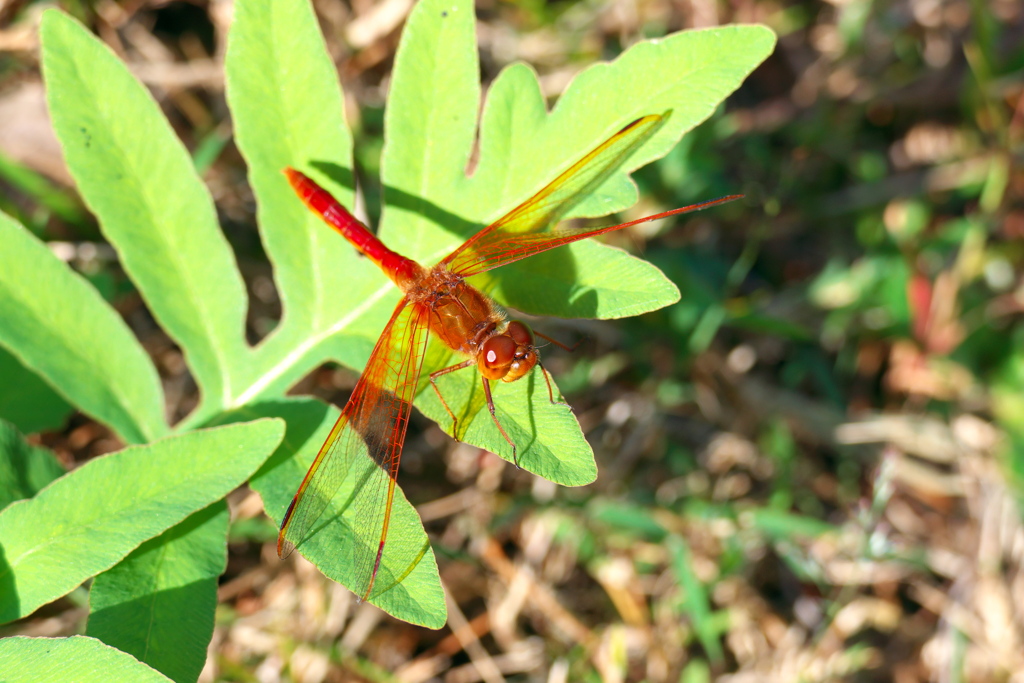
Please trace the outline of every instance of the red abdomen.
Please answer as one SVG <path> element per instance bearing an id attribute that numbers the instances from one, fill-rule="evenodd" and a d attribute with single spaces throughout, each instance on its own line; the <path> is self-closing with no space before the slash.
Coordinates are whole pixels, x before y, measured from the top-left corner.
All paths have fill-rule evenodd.
<path id="1" fill-rule="evenodd" d="M 404 291 L 424 275 L 423 270 L 417 263 L 390 250 L 343 206 L 339 203 L 325 190 L 301 172 L 287 167 L 284 172 L 289 182 L 297 194 L 310 210 L 317 214 L 329 225 L 348 240 L 357 250 L 372 260 Z"/>

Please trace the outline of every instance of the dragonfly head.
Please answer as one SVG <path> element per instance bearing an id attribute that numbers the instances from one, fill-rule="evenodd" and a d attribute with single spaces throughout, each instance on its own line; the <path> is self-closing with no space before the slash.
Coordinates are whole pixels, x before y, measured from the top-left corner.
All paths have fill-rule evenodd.
<path id="1" fill-rule="evenodd" d="M 519 379 L 530 371 L 537 363 L 539 358 L 534 341 L 533 333 L 527 325 L 520 321 L 514 320 L 509 322 L 504 332 L 490 337 L 483 343 L 478 363 L 481 374 L 488 379 L 510 382 Z"/>

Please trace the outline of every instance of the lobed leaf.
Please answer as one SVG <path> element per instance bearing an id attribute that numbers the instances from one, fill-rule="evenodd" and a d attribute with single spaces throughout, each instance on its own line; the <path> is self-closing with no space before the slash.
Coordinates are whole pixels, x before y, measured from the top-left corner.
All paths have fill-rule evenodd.
<path id="1" fill-rule="evenodd" d="M 583 73 L 551 114 L 547 113 L 534 73 L 522 65 L 509 67 L 490 90 L 480 131 L 480 162 L 472 175 L 465 174 L 476 137 L 480 92 L 472 5 L 462 0 L 428 0 L 418 4 L 407 21 L 396 62 L 386 116 L 386 138 L 382 162 L 386 201 L 380 234 L 387 245 L 426 264 L 438 260 L 466 237 L 522 200 L 616 130 L 641 114 L 676 108 L 667 126 L 629 161 L 617 175 L 576 213 L 589 216 L 626 207 L 637 196 L 626 172 L 666 152 L 683 132 L 703 120 L 771 50 L 775 36 L 761 26 L 680 34 L 651 47 L 638 46 L 613 63 Z M 308 216 L 278 175 L 279 167 L 297 162 L 346 203 L 350 202 L 349 138 L 339 141 L 341 101 L 312 16 L 304 1 L 293 6 L 253 2 L 239 10 L 228 57 L 228 94 L 238 115 L 239 144 L 250 161 L 253 184 L 260 199 L 262 227 L 284 292 L 296 292 L 280 330 L 258 351 L 245 401 L 281 390 L 302 372 L 329 356 L 360 368 L 397 297 L 388 282 L 337 236 Z M 619 317 L 650 311 L 678 300 L 678 289 L 655 268 L 618 250 L 590 241 L 510 266 L 479 280 L 501 301 L 531 312 L 564 316 Z M 276 353 L 294 333 L 288 323 L 312 325 L 317 310 L 329 326 L 291 347 L 283 359 Z M 457 381 L 455 403 L 471 404 L 477 380 Z M 320 261 L 310 256 L 318 227 L 330 256 Z M 480 426 L 484 447 L 500 450 L 497 431 Z M 417 400 L 429 414 L 439 415 L 429 392 Z M 293 246 L 280 236 L 283 223 L 298 240 Z M 576 450 L 589 452 L 574 427 Z M 522 420 L 516 429 L 529 437 L 531 428 Z M 310 311 L 298 312 L 299 292 Z M 326 285 L 306 292 L 315 280 Z"/>

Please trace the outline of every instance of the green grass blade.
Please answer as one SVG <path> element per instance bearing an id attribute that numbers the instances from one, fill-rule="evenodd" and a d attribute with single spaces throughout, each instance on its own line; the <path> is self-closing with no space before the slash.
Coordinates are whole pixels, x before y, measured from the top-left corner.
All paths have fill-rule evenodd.
<path id="1" fill-rule="evenodd" d="M 133 657 L 95 639 L 84 636 L 73 636 L 66 638 L 43 638 L 16 636 L 0 639 L 0 670 L 3 674 L 3 683 L 39 683 L 43 681 L 65 681 L 77 683 L 108 683 L 112 681 L 130 681 L 134 683 L 168 683 L 169 679 L 140 662 Z"/>
<path id="2" fill-rule="evenodd" d="M 667 535 L 667 530 L 651 513 L 651 509 L 630 502 L 595 500 L 588 510 L 588 517 L 595 521 L 604 523 L 629 532 L 635 537 L 647 539 L 660 543 Z"/>
<path id="3" fill-rule="evenodd" d="M 15 501 L 31 497 L 51 482 L 66 473 L 63 466 L 48 449 L 27 444 L 14 426 L 0 419 L 0 510 Z"/>
<path id="4" fill-rule="evenodd" d="M 107 47 L 61 11 L 45 11 L 41 25 L 42 58 L 49 109 L 70 170 L 85 201 L 99 219 L 103 232 L 120 254 L 121 261 L 165 331 L 181 346 L 206 403 L 223 406 L 232 395 L 231 373 L 245 366 L 248 348 L 243 337 L 247 298 L 232 252 L 217 222 L 213 201 L 196 172 L 187 151 L 175 135 L 154 99 Z"/>
<path id="5" fill-rule="evenodd" d="M 60 188 L 52 181 L 45 176 L 17 162 L 0 152 L 0 177 L 22 192 L 30 196 L 36 202 L 67 222 L 73 224 L 81 224 L 87 220 L 87 216 L 81 205 L 73 196 L 73 192 Z"/>
<path id="6" fill-rule="evenodd" d="M 746 513 L 746 519 L 750 521 L 751 526 L 774 541 L 796 541 L 800 539 L 814 539 L 829 533 L 836 533 L 840 530 L 834 525 L 813 517 L 770 508 L 752 509 Z"/>
<path id="7" fill-rule="evenodd" d="M 435 558 L 417 513 L 399 488 L 395 496 L 391 529 L 379 576 L 404 577 L 390 589 L 368 600 L 395 617 L 431 628 L 442 628 L 447 617 L 444 593 L 441 587 Z M 268 515 L 279 525 L 292 498 L 339 414 L 337 409 L 312 399 L 283 399 L 249 406 L 220 418 L 252 420 L 256 417 L 281 417 L 287 422 L 287 431 L 280 447 L 250 481 L 250 486 L 260 494 Z M 321 518 L 325 525 L 309 542 L 302 544 L 298 551 L 317 566 L 326 576 L 346 586 L 358 585 L 352 573 L 353 543 L 376 544 L 378 539 L 367 537 L 366 523 L 353 517 L 358 505 L 354 503 L 353 495 L 359 495 L 358 482 L 362 477 L 357 474 L 344 483 Z"/>
<path id="8" fill-rule="evenodd" d="M 281 440 L 283 428 L 279 421 L 269 420 L 183 434 L 97 458 L 56 481 L 30 500 L 14 503 L 0 513 L 0 543 L 4 556 L 0 558 L 0 623 L 26 616 L 42 605 L 68 593 L 86 579 L 113 566 L 141 544 L 217 500 L 245 481 L 260 466 Z"/>
<path id="9" fill-rule="evenodd" d="M 0 326 L 0 343 L 16 356 L 22 364 L 44 378 L 74 405 L 112 428 L 127 442 L 138 443 L 157 438 L 168 430 L 163 415 L 163 397 L 159 378 L 150 359 L 121 318 L 84 279 L 52 255 L 43 243 L 4 214 L 0 214 Z"/>
<path id="10" fill-rule="evenodd" d="M 183 522 L 143 544 L 118 565 L 96 577 L 90 589 L 90 611 L 87 634 L 134 656 L 178 683 L 193 683 L 202 671 L 214 625 L 218 578 L 226 568 L 226 545 L 229 517 L 226 503 L 222 500 L 190 516 Z"/>
<path id="11" fill-rule="evenodd" d="M 671 567 L 683 591 L 683 608 L 692 621 L 698 639 L 712 662 L 719 663 L 723 661 L 724 655 L 719 638 L 718 630 L 712 619 L 710 600 L 706 588 L 693 571 L 689 547 L 683 538 L 673 534 L 668 537 L 667 542 L 671 555 Z"/>

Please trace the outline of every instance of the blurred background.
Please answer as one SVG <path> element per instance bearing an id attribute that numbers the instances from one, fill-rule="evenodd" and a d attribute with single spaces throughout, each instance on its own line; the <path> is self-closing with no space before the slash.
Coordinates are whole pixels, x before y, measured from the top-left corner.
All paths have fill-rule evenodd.
<path id="1" fill-rule="evenodd" d="M 552 102 L 578 71 L 641 40 L 683 29 L 738 22 L 764 22 L 780 35 L 777 50 L 717 112 L 662 160 L 635 174 L 643 199 L 624 219 L 737 191 L 746 199 L 686 219 L 610 235 L 608 241 L 657 263 L 683 292 L 679 304 L 639 318 L 607 322 L 544 319 L 542 332 L 579 347 L 572 355 L 549 346 L 544 356 L 595 450 L 600 479 L 581 489 L 560 488 L 448 437 L 422 416 L 413 417 L 400 482 L 425 519 L 450 597 L 448 627 L 436 632 L 401 623 L 355 600 L 296 555 L 281 563 L 273 550 L 274 528 L 255 493 L 235 491 L 229 565 L 221 585 L 216 630 L 202 681 L 687 681 L 1024 681 L 1024 532 L 1020 508 L 1024 463 L 1024 8 L 1018 0 L 624 0 L 477 2 L 480 59 L 484 85 L 515 59 L 534 65 Z M 281 310 L 254 220 L 254 205 L 225 104 L 222 64 L 231 0 L 59 2 L 98 34 L 153 92 L 206 178 L 250 289 L 249 336 L 254 343 L 272 330 Z M 158 328 L 74 191 L 48 122 L 39 70 L 37 25 L 46 2 L 0 0 L 0 207 L 50 243 L 53 252 L 89 278 L 124 316 L 157 362 L 174 416 L 194 407 L 197 394 L 178 349 Z M 371 225 L 380 213 L 378 170 L 389 71 L 411 0 L 314 0 L 356 136 L 356 170 Z M 68 407 L 2 351 L 0 414 L 56 452 L 68 468 L 121 446 L 106 429 Z M 87 609 L 74 593 L 0 634 L 65 635 L 82 631 Z M 294 390 L 343 404 L 357 375 L 349 369 L 324 366 Z"/>

